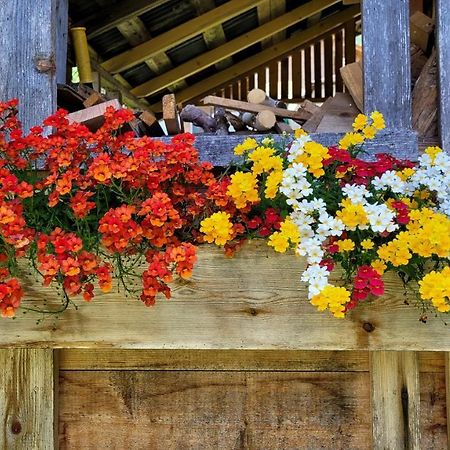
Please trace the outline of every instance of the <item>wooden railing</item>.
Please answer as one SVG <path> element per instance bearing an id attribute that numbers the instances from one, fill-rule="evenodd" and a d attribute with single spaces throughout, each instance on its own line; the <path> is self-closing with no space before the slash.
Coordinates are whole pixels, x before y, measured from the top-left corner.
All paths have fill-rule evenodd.
<path id="1" fill-rule="evenodd" d="M 214 95 L 241 100 L 246 100 L 248 91 L 256 87 L 263 89 L 273 98 L 291 102 L 299 102 L 305 99 L 320 101 L 326 98 L 344 90 L 343 84 L 339 69 L 344 65 L 354 62 L 356 57 L 355 45 L 356 21 L 352 20 L 346 24 L 324 35 L 319 39 L 302 46 L 286 55 L 258 68 L 258 69 L 229 82 L 215 91 Z"/>

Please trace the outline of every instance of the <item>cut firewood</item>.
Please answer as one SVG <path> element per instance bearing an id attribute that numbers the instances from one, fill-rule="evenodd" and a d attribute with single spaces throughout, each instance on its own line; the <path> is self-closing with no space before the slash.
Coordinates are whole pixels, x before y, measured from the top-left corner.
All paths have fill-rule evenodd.
<path id="1" fill-rule="evenodd" d="M 181 133 L 181 128 L 177 109 L 175 95 L 173 94 L 168 94 L 163 96 L 162 100 L 163 118 L 167 131 L 168 135 L 175 135 Z"/>
<path id="2" fill-rule="evenodd" d="M 144 111 L 139 113 L 138 112 L 138 117 L 141 122 L 145 130 L 145 135 L 157 137 L 164 136 L 165 134 L 159 123 L 157 119 L 153 114 L 148 111 Z"/>
<path id="3" fill-rule="evenodd" d="M 284 122 L 278 121 L 275 125 L 275 127 L 274 127 L 277 133 L 282 134 L 290 134 L 294 132 L 294 131 L 291 126 Z"/>
<path id="4" fill-rule="evenodd" d="M 271 107 L 287 109 L 287 105 L 283 102 L 278 100 L 273 99 L 267 95 L 265 91 L 261 89 L 256 88 L 248 91 L 247 99 L 249 103 L 266 105 Z"/>
<path id="5" fill-rule="evenodd" d="M 105 99 L 99 92 L 95 91 L 91 93 L 87 99 L 83 101 L 83 105 L 87 108 L 93 106 L 97 104 L 104 103 Z"/>
<path id="6" fill-rule="evenodd" d="M 96 131 L 104 122 L 104 114 L 107 108 L 111 106 L 119 110 L 122 106 L 118 100 L 112 100 L 110 101 L 104 102 L 98 105 L 91 106 L 91 107 L 68 114 L 67 117 L 70 123 L 76 122 L 81 123 L 85 125 L 92 131 Z"/>
<path id="7" fill-rule="evenodd" d="M 421 137 L 428 137 L 437 135 L 437 116 L 438 86 L 436 49 L 433 49 L 432 53 L 424 67 L 414 87 L 412 94 L 412 125 Z"/>
<path id="8" fill-rule="evenodd" d="M 253 114 L 248 112 L 244 112 L 241 117 L 242 121 L 247 125 L 259 131 L 266 131 L 272 129 L 276 123 L 276 117 L 273 112 L 268 110 L 264 110 L 256 114 Z"/>
<path id="9" fill-rule="evenodd" d="M 236 132 L 244 131 L 248 130 L 246 126 L 242 121 L 241 118 L 228 111 L 225 110 L 224 116 L 232 127 L 233 127 Z"/>
<path id="10" fill-rule="evenodd" d="M 148 111 L 144 111 L 140 113 L 139 118 L 141 121 L 145 123 L 148 127 L 152 127 L 157 121 L 156 117 Z"/>
<path id="11" fill-rule="evenodd" d="M 355 62 L 340 68 L 341 76 L 346 87 L 348 91 L 352 97 L 356 105 L 360 111 L 363 111 L 363 83 L 362 70 L 361 66 L 359 62 Z"/>
<path id="12" fill-rule="evenodd" d="M 216 107 L 214 111 L 214 117 L 216 121 L 217 125 L 217 127 L 216 134 L 221 135 L 225 135 L 229 134 L 229 124 L 225 113 L 227 112 L 222 108 Z"/>
<path id="13" fill-rule="evenodd" d="M 206 132 L 215 132 L 217 129 L 217 124 L 216 120 L 200 108 L 190 104 L 187 104 L 183 109 L 180 114 L 180 119 L 183 121 L 192 123 L 196 126 L 202 128 Z"/>
<path id="14" fill-rule="evenodd" d="M 333 97 L 332 97 L 328 103 L 322 107 L 324 113 L 322 119 L 317 127 L 316 132 L 332 132 L 337 133 L 350 131 L 354 128 L 352 126 L 354 119 L 360 112 L 354 102 L 351 96 L 347 93 L 338 93 Z"/>
<path id="15" fill-rule="evenodd" d="M 410 36 L 411 42 L 417 45 L 425 52 L 429 51 L 430 45 L 430 38 L 433 32 L 435 24 L 434 20 L 423 13 L 417 10 L 410 18 Z"/>
<path id="16" fill-rule="evenodd" d="M 428 59 L 423 50 L 419 46 L 415 44 L 411 44 L 410 50 L 411 52 L 411 84 L 413 88 L 422 71 Z"/>
<path id="17" fill-rule="evenodd" d="M 203 99 L 203 103 L 205 104 L 223 107 L 229 109 L 239 111 L 257 113 L 265 110 L 269 110 L 274 113 L 276 117 L 285 118 L 290 118 L 294 120 L 303 120 L 303 115 L 296 111 L 291 111 L 280 108 L 269 107 L 264 105 L 255 104 L 241 101 L 228 99 L 220 97 L 212 96 L 208 96 Z"/>
<path id="18" fill-rule="evenodd" d="M 297 111 L 303 114 L 304 116 L 304 120 L 306 121 L 312 117 L 320 108 L 319 106 L 309 100 L 305 100 L 300 106 Z"/>

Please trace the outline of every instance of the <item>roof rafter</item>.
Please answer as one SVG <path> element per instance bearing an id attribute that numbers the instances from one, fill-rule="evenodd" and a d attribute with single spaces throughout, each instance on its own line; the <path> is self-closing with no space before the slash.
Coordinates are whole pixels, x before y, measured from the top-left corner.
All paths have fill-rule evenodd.
<path id="1" fill-rule="evenodd" d="M 177 102 L 183 103 L 191 99 L 207 93 L 244 73 L 246 73 L 270 61 L 279 56 L 283 55 L 304 44 L 318 37 L 356 17 L 360 14 L 360 10 L 359 6 L 352 6 L 323 20 L 313 27 L 297 33 L 288 39 L 242 61 L 231 67 L 209 77 L 181 91 L 177 92 Z M 160 106 L 158 103 L 151 106 L 156 111 L 160 110 Z"/>
<path id="2" fill-rule="evenodd" d="M 263 0 L 230 0 L 230 1 L 189 21 L 139 45 L 104 62 L 102 65 L 106 70 L 112 73 L 117 73 L 123 71 L 140 63 L 160 52 L 171 48 L 182 42 L 195 36 L 210 28 L 222 23 L 224 21 L 254 7 Z"/>
<path id="3" fill-rule="evenodd" d="M 339 0 L 312 0 L 307 3 L 300 6 L 295 9 L 240 36 L 183 64 L 182 64 L 167 72 L 132 89 L 132 93 L 139 97 L 144 97 L 160 91 L 174 82 L 181 80 L 206 68 L 220 61 L 249 46 L 281 31 L 303 19 L 309 17 L 326 8 L 341 1 Z"/>

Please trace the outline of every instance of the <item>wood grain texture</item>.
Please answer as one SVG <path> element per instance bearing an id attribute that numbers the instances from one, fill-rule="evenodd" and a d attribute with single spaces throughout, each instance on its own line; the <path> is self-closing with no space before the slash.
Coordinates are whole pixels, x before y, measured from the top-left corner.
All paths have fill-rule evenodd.
<path id="1" fill-rule="evenodd" d="M 54 370 L 53 349 L 1 349 L 0 356 L 0 447 L 5 450 L 13 449 L 48 450 L 53 450 L 56 438 L 55 429 L 54 409 L 56 405 L 54 387 Z"/>
<path id="2" fill-rule="evenodd" d="M 274 450 L 297 449 L 345 449 L 362 450 L 370 448 L 369 378 L 367 373 L 313 373 L 185 372 L 120 372 L 71 371 L 61 372 L 60 397 L 60 449 L 81 449 L 115 448 L 167 450 L 178 449 L 268 449 Z"/>
<path id="3" fill-rule="evenodd" d="M 386 121 L 387 127 L 410 129 L 411 125 L 410 61 L 409 18 L 409 0 L 392 0 L 388 2 L 384 0 L 363 0 L 362 4 L 363 24 L 363 30 L 364 98 L 364 111 L 368 113 L 377 110 L 384 114 Z"/>
<path id="4" fill-rule="evenodd" d="M 56 82 L 58 83 L 65 84 L 67 80 L 66 78 L 67 66 L 67 54 L 68 38 L 69 0 L 56 0 L 56 39 L 55 43 L 56 47 Z"/>
<path id="5" fill-rule="evenodd" d="M 420 426 L 419 422 L 420 414 L 419 374 L 417 355 L 413 352 L 393 352 L 382 351 L 370 353 L 371 394 L 373 418 L 373 450 L 401 449 L 420 450 Z"/>
<path id="6" fill-rule="evenodd" d="M 24 345 L 37 347 L 76 348 L 225 349 L 349 350 L 450 350 L 449 332 L 443 321 L 430 314 L 427 325 L 419 321 L 420 311 L 404 303 L 405 297 L 396 278 L 386 278 L 386 294 L 375 302 L 369 302 L 359 307 L 344 320 L 336 320 L 330 315 L 320 313 L 306 301 L 306 287 L 298 280 L 304 267 L 304 261 L 291 255 L 277 255 L 263 243 L 251 242 L 234 259 L 225 259 L 221 249 L 206 246 L 199 249 L 199 260 L 192 279 L 188 281 L 178 281 L 173 284 L 173 299 L 169 301 L 159 300 L 155 308 L 146 308 L 137 299 L 124 299 L 120 294 L 100 295 L 89 304 L 81 303 L 78 310 L 66 311 L 58 321 L 48 318 L 41 324 L 36 324 L 36 316 L 27 314 L 14 321 L 3 321 L 0 330 L 0 347 L 20 347 Z M 35 284 L 31 281 L 25 285 L 26 292 L 34 299 L 52 298 L 51 290 Z"/>
<path id="7" fill-rule="evenodd" d="M 0 46 L 3 63 L 0 73 L 0 102 L 13 98 L 18 98 L 20 102 L 20 117 L 25 130 L 40 123 L 48 116 L 53 113 L 56 107 L 56 72 L 55 68 L 56 0 L 24 0 L 19 2 L 15 1 L 2 2 L 0 10 Z"/>
<path id="8" fill-rule="evenodd" d="M 439 105 L 439 127 L 441 142 L 444 149 L 450 153 L 450 42 L 449 38 L 450 32 L 450 5 L 448 1 L 444 0 L 438 0 L 436 5 L 437 7 L 437 46 L 438 56 L 439 78 L 439 92 L 440 96 Z"/>

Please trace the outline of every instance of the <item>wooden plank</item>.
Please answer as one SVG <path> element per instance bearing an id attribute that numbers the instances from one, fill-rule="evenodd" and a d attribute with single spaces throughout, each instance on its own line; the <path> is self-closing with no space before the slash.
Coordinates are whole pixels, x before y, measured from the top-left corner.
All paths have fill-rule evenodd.
<path id="1" fill-rule="evenodd" d="M 57 439 L 57 419 L 55 415 L 56 400 L 54 384 L 55 380 L 54 373 L 55 368 L 53 354 L 53 350 L 49 349 L 4 349 L 0 350 L 0 403 L 1 445 L 2 449 L 31 449 L 54 450 Z"/>
<path id="2" fill-rule="evenodd" d="M 340 69 L 343 65 L 343 29 L 341 29 L 336 31 L 335 36 L 335 62 L 334 60 L 335 65 L 334 69 L 335 77 L 335 92 L 343 92 L 343 82 L 341 73 Z"/>
<path id="3" fill-rule="evenodd" d="M 341 76 L 344 83 L 347 91 L 349 92 L 358 108 L 362 111 L 364 110 L 364 101 L 363 78 L 363 74 L 361 66 L 359 62 L 355 62 L 340 68 L 340 72 Z"/>
<path id="4" fill-rule="evenodd" d="M 167 131 L 168 135 L 175 135 L 181 132 L 180 123 L 177 108 L 175 96 L 174 94 L 170 94 L 163 96 L 162 102 L 163 108 L 163 119 L 166 126 Z"/>
<path id="5" fill-rule="evenodd" d="M 55 43 L 56 48 L 55 52 L 56 66 L 56 82 L 64 85 L 67 81 L 67 54 L 68 38 L 69 0 L 56 0 L 56 35 L 57 37 Z"/>
<path id="6" fill-rule="evenodd" d="M 342 372 L 369 371 L 369 353 L 365 351 L 309 351 L 287 350 L 248 350 L 244 349 L 232 350 L 151 350 L 91 349 L 63 349 L 57 351 L 60 370 L 203 370 L 226 371 L 285 371 Z M 435 373 L 444 375 L 445 370 L 444 352 L 418 352 L 420 374 Z"/>
<path id="7" fill-rule="evenodd" d="M 320 373 L 220 372 L 120 372 L 72 371 L 61 373 L 60 398 L 60 448 L 78 448 L 82 449 L 115 448 L 168 450 L 183 449 L 317 449 L 321 448 L 341 450 L 348 448 L 363 450 L 370 449 L 369 377 L 367 373 Z"/>
<path id="8" fill-rule="evenodd" d="M 312 97 L 312 83 L 311 60 L 312 56 L 311 47 L 309 44 L 305 49 L 304 51 L 305 59 L 304 64 L 305 62 L 305 98 L 307 99 L 311 99 Z"/>
<path id="9" fill-rule="evenodd" d="M 273 61 L 269 66 L 269 96 L 272 98 L 277 99 L 279 98 L 278 93 L 278 61 Z"/>
<path id="10" fill-rule="evenodd" d="M 145 97 L 161 90 L 168 86 L 174 82 L 184 79 L 224 60 L 234 54 L 262 40 L 263 37 L 274 34 L 278 30 L 282 30 L 298 22 L 298 17 L 308 17 L 329 6 L 339 2 L 337 0 L 320 0 L 316 1 L 311 1 L 291 11 L 240 36 L 228 42 L 225 42 L 178 66 L 132 89 L 132 93 L 139 97 Z"/>
<path id="11" fill-rule="evenodd" d="M 416 11 L 410 18 L 410 34 L 411 42 L 417 45 L 425 52 L 429 51 L 430 38 L 434 30 L 435 22 L 433 18 L 429 17 L 422 12 Z"/>
<path id="12" fill-rule="evenodd" d="M 354 119 L 359 112 L 359 111 L 352 98 L 348 93 L 337 93 L 330 101 L 322 106 L 323 114 L 322 119 L 316 129 L 317 133 L 328 132 L 346 132 L 354 130 L 352 126 Z"/>
<path id="13" fill-rule="evenodd" d="M 36 2 L 32 0 L 25 0 L 20 2 L 5 2 L 0 9 L 0 46 L 2 59 L 4 63 L 0 72 L 0 99 L 4 101 L 13 98 L 18 98 L 20 103 L 20 116 L 25 132 L 31 127 L 39 124 L 56 109 L 56 95 L 57 91 L 55 67 L 56 35 L 56 30 L 62 31 L 62 27 L 58 28 L 56 24 L 56 0 L 42 0 L 36 9 Z"/>
<path id="14" fill-rule="evenodd" d="M 449 3 L 443 0 L 438 0 L 437 5 L 437 48 L 438 56 L 439 78 L 439 129 L 442 147 L 448 152 L 450 151 L 450 43 L 448 37 L 450 34 L 450 7 Z"/>
<path id="15" fill-rule="evenodd" d="M 302 78 L 301 55 L 301 50 L 299 49 L 292 53 L 292 94 L 293 98 L 302 98 Z"/>
<path id="16" fill-rule="evenodd" d="M 350 20 L 345 24 L 344 31 L 344 37 L 345 65 L 350 64 L 356 61 L 355 37 L 355 20 Z"/>
<path id="17" fill-rule="evenodd" d="M 104 97 L 98 92 L 94 90 L 83 102 L 83 106 L 86 108 L 90 107 L 103 102 L 105 101 Z"/>
<path id="18" fill-rule="evenodd" d="M 125 52 L 113 57 L 102 64 L 103 68 L 112 73 L 116 73 L 121 72 L 142 62 L 156 54 L 166 50 L 201 33 L 207 29 L 222 23 L 228 19 L 246 11 L 253 7 L 262 0 L 232 0 L 212 10 L 155 37 Z"/>
<path id="19" fill-rule="evenodd" d="M 411 129 L 411 87 L 409 23 L 409 1 L 401 0 L 393 0 L 389 2 L 382 0 L 367 0 L 362 3 L 363 23 L 363 43 L 364 51 L 363 55 L 364 73 L 364 111 L 368 113 L 377 110 L 384 114 L 387 127 Z M 392 20 L 393 16 L 397 20 Z M 378 38 L 383 35 L 383 39 Z"/>
<path id="20" fill-rule="evenodd" d="M 288 100 L 289 96 L 289 57 L 286 57 L 281 59 L 280 70 L 281 80 L 280 78 L 281 84 L 281 99 L 285 101 Z"/>
<path id="21" fill-rule="evenodd" d="M 419 378 L 418 362 L 417 355 L 413 352 L 395 352 L 382 351 L 370 353 L 371 385 L 371 396 L 373 416 L 373 450 L 398 449 L 420 450 L 420 427 L 419 423 L 420 411 Z"/>
<path id="22" fill-rule="evenodd" d="M 266 92 L 266 66 L 262 66 L 257 72 L 258 76 L 258 88 Z"/>
<path id="23" fill-rule="evenodd" d="M 209 77 L 183 90 L 177 92 L 177 98 L 183 102 L 209 92 L 229 81 L 239 77 L 244 73 L 248 73 L 262 65 L 267 63 L 278 57 L 286 55 L 293 50 L 317 38 L 339 26 L 347 21 L 351 18 L 359 15 L 359 6 L 354 6 L 336 14 L 332 15 L 311 28 L 296 33 L 291 37 L 280 43 L 264 50 L 236 64 L 231 67 Z"/>
<path id="24" fill-rule="evenodd" d="M 323 97 L 322 94 L 322 59 L 321 42 L 323 41 L 319 41 L 314 44 L 314 99 L 320 99 Z"/>
<path id="25" fill-rule="evenodd" d="M 83 110 L 81 110 L 68 114 L 67 117 L 69 123 L 77 122 L 78 123 L 82 123 L 87 126 L 90 130 L 95 131 L 103 124 L 104 120 L 104 113 L 108 107 L 113 107 L 116 109 L 120 109 L 122 104 L 116 99 L 99 104 L 89 107 Z"/>
<path id="26" fill-rule="evenodd" d="M 334 50 L 333 43 L 333 37 L 334 36 L 330 35 L 324 38 L 324 74 L 325 78 L 324 82 L 325 86 L 325 97 L 334 96 L 333 87 L 333 79 L 334 75 L 333 66 L 333 54 Z"/>
<path id="27" fill-rule="evenodd" d="M 237 111 L 242 111 L 256 113 L 266 110 L 272 111 L 277 117 L 288 118 L 302 120 L 304 119 L 302 112 L 292 111 L 285 109 L 272 107 L 265 105 L 251 103 L 234 100 L 226 99 L 222 99 L 218 97 L 208 96 L 203 99 L 203 103 L 206 105 L 218 106 Z"/>

